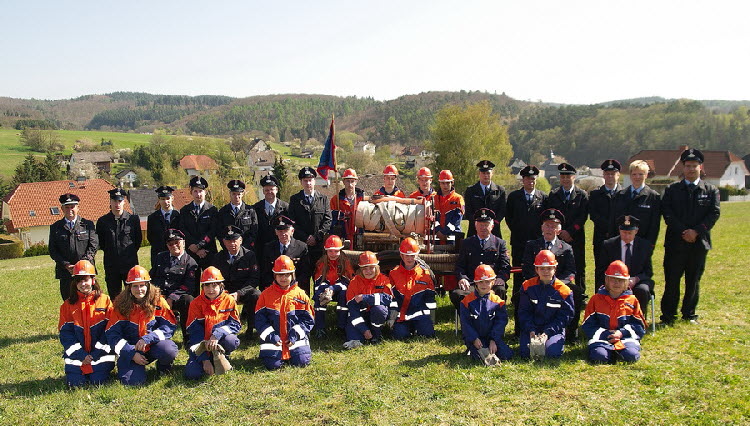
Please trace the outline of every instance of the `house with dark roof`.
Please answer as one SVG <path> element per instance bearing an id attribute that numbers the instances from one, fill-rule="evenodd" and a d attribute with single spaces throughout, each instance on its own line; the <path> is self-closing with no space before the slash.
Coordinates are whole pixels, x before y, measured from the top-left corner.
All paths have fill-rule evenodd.
<path id="1" fill-rule="evenodd" d="M 111 165 L 113 158 L 111 153 L 104 151 L 94 151 L 92 152 L 77 152 L 72 154 L 69 161 L 70 170 L 74 171 L 86 164 L 94 164 L 99 170 L 109 174 L 111 170 Z"/>
<path id="2" fill-rule="evenodd" d="M 141 229 L 144 233 L 144 239 L 147 226 L 147 217 L 157 209 L 158 198 L 155 189 L 142 188 L 144 189 L 134 189 L 129 191 L 129 199 L 132 212 L 139 215 L 141 223 Z M 173 193 L 173 206 L 177 211 L 192 201 L 192 197 L 189 188 L 176 189 Z"/>
<path id="3" fill-rule="evenodd" d="M 75 181 L 71 180 L 28 183 L 21 183 L 2 199 L 2 218 L 6 225 L 9 233 L 16 234 L 26 248 L 36 243 L 48 244 L 49 232 L 50 225 L 63 217 L 59 200 L 59 196 L 66 193 L 76 194 L 81 200 L 79 210 L 79 216 L 94 221 L 110 211 L 108 191 L 115 187 L 104 179 L 92 179 L 83 181 Z M 129 204 L 126 200 L 126 210 L 130 210 Z"/>
<path id="4" fill-rule="evenodd" d="M 208 156 L 204 155 L 186 155 L 179 162 L 181 168 L 185 170 L 188 176 L 194 176 L 210 174 L 219 170 L 219 167 L 215 160 Z"/>
<path id="5" fill-rule="evenodd" d="M 115 175 L 119 182 L 121 187 L 125 187 L 126 185 L 132 188 L 134 183 L 137 179 L 137 174 L 131 169 L 124 169 Z"/>
<path id="6" fill-rule="evenodd" d="M 723 186 L 731 186 L 737 188 L 745 188 L 746 176 L 750 175 L 748 168 L 741 158 L 729 151 L 707 150 L 700 150 L 704 155 L 703 171 L 705 176 L 703 178 L 710 183 L 718 187 Z M 672 180 L 676 181 L 682 178 L 682 164 L 680 160 L 680 155 L 688 146 L 680 146 L 673 150 L 643 150 L 628 159 L 627 163 L 623 165 L 623 179 L 625 186 L 630 184 L 628 168 L 630 163 L 636 160 L 643 160 L 649 165 L 650 171 L 649 175 L 656 179 Z"/>
<path id="7" fill-rule="evenodd" d="M 255 172 L 256 176 L 264 176 L 272 173 L 272 172 L 276 157 L 274 152 L 269 150 L 264 151 L 250 151 L 247 157 L 247 164 L 249 168 Z"/>

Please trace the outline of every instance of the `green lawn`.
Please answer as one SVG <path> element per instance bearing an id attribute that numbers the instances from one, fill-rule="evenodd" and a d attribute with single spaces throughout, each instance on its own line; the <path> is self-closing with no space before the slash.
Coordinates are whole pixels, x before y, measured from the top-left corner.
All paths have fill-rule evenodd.
<path id="1" fill-rule="evenodd" d="M 453 334 L 453 311 L 445 297 L 439 302 L 437 339 L 403 343 L 390 341 L 348 352 L 341 349 L 341 338 L 313 342 L 314 358 L 310 368 L 265 372 L 257 358 L 258 343 L 244 344 L 233 357 L 235 372 L 196 383 L 188 383 L 180 376 L 187 357 L 182 350 L 173 377 L 152 378 L 147 386 L 129 390 L 115 382 L 101 387 L 71 391 L 65 390 L 57 331 L 59 297 L 51 260 L 45 257 L 0 261 L 0 294 L 0 405 L 0 423 L 151 423 L 156 422 L 265 423 L 492 424 L 515 423 L 546 424 L 694 424 L 722 423 L 747 424 L 750 420 L 750 290 L 740 272 L 747 262 L 750 243 L 743 220 L 750 203 L 725 204 L 714 234 L 715 249 L 709 254 L 707 271 L 702 281 L 701 324 L 696 326 L 681 323 L 646 337 L 641 361 L 633 365 L 597 366 L 587 364 L 583 342 L 567 349 L 563 360 L 535 362 L 514 360 L 494 369 L 483 368 L 462 355 L 463 346 Z M 659 245 L 655 257 L 657 303 L 663 289 L 661 260 L 664 252 Z M 148 259 L 147 248 L 142 249 L 141 259 Z M 517 349 L 517 341 L 510 341 L 511 347 Z"/>

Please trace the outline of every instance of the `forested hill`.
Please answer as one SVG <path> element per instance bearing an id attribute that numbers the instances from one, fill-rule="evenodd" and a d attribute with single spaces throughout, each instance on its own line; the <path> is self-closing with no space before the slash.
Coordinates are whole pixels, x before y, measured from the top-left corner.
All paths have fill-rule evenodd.
<path id="1" fill-rule="evenodd" d="M 331 115 L 335 113 L 337 130 L 357 133 L 360 138 L 383 144 L 421 145 L 430 138 L 429 131 L 435 112 L 446 105 L 488 101 L 509 129 L 510 139 L 516 156 L 528 162 L 541 163 L 551 150 L 575 164 L 596 164 L 607 157 L 626 158 L 643 149 L 673 149 L 683 144 L 710 149 L 730 150 L 741 156 L 750 152 L 750 101 L 713 101 L 669 100 L 657 97 L 619 100 L 596 105 L 549 105 L 516 100 L 507 96 L 474 91 L 455 92 L 431 92 L 404 96 L 388 101 L 379 101 L 369 98 L 290 94 L 234 98 L 223 96 L 180 96 L 125 92 L 83 96 L 74 99 L 49 101 L 0 98 L 0 124 L 4 127 L 27 127 L 110 130 L 144 132 L 162 129 L 209 135 L 254 134 L 280 141 L 312 137 L 323 140 L 327 133 Z"/>

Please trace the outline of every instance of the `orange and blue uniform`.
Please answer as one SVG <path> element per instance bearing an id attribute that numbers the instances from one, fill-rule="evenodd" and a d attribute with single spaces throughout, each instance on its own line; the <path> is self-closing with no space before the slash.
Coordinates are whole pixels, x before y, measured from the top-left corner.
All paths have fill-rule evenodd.
<path id="1" fill-rule="evenodd" d="M 387 319 L 388 311 L 392 298 L 391 284 L 389 278 L 382 273 L 369 280 L 360 275 L 355 276 L 348 287 L 346 295 L 348 311 L 348 319 L 345 330 L 347 341 L 356 340 L 365 341 L 364 333 L 369 330 L 373 336 L 373 340 L 378 341 L 382 338 L 382 327 Z M 356 302 L 355 297 L 360 294 L 364 296 L 361 302 Z"/>
<path id="2" fill-rule="evenodd" d="M 402 263 L 388 274 L 392 284 L 393 299 L 390 305 L 391 310 L 396 312 L 397 318 L 393 328 L 393 335 L 397 340 L 405 339 L 413 335 L 433 337 L 435 333 L 431 313 L 436 308 L 434 283 L 430 274 L 417 263 L 411 270 L 406 269 Z"/>
<path id="3" fill-rule="evenodd" d="M 445 235 L 463 235 L 461 228 L 461 223 L 465 209 L 464 197 L 453 190 L 443 196 L 441 189 L 439 190 L 434 198 L 434 207 L 436 219 L 435 231 L 440 232 Z"/>
<path id="4" fill-rule="evenodd" d="M 424 198 L 428 201 L 432 201 L 436 194 L 436 193 L 431 187 L 430 190 L 428 194 L 423 194 L 420 189 L 418 189 L 411 193 L 407 198 Z"/>
<path id="5" fill-rule="evenodd" d="M 330 288 L 333 292 L 332 300 L 337 302 L 336 310 L 337 316 L 337 327 L 341 329 L 345 328 L 346 321 L 348 310 L 346 304 L 346 294 L 347 288 L 354 274 L 354 270 L 352 264 L 344 259 L 346 255 L 342 253 L 336 260 L 331 260 L 325 255 L 317 262 L 314 278 L 314 292 L 313 299 L 315 311 L 315 330 L 324 330 L 326 327 L 326 306 L 321 306 L 319 298 L 325 290 Z M 344 265 L 341 276 L 338 271 L 340 262 Z M 325 276 L 323 274 L 324 266 L 327 270 Z"/>
<path id="6" fill-rule="evenodd" d="M 89 382 L 95 384 L 101 384 L 107 381 L 115 363 L 115 356 L 106 340 L 105 332 L 112 307 L 112 303 L 107 295 L 100 295 L 96 300 L 92 294 L 86 295 L 78 292 L 78 300 L 73 305 L 66 300 L 60 307 L 59 332 L 60 341 L 63 347 L 63 358 L 65 363 L 66 383 L 70 386 L 81 386 Z M 92 358 L 91 363 L 84 365 L 83 361 L 89 354 Z"/>
<path id="7" fill-rule="evenodd" d="M 343 239 L 348 239 L 352 240 L 355 234 L 362 231 L 356 229 L 354 222 L 354 216 L 357 206 L 364 198 L 364 190 L 355 187 L 355 195 L 351 199 L 346 196 L 345 189 L 341 189 L 336 197 L 331 197 L 330 204 L 332 218 L 331 233 L 339 236 Z"/>
<path id="8" fill-rule="evenodd" d="M 555 278 L 549 283 L 543 283 L 538 276 L 524 282 L 521 291 L 518 313 L 520 332 L 519 340 L 521 357 L 528 358 L 530 354 L 529 348 L 530 338 L 530 332 L 547 335 L 545 357 L 555 358 L 562 356 L 565 340 L 565 329 L 574 317 L 574 302 L 572 290 L 561 281 Z"/>
<path id="9" fill-rule="evenodd" d="M 644 336 L 647 324 L 640 307 L 638 300 L 631 290 L 626 290 L 617 298 L 612 298 L 603 286 L 588 302 L 585 312 L 585 318 L 581 327 L 588 339 L 589 359 L 594 362 L 611 362 L 616 360 L 615 352 L 627 362 L 636 362 L 640 357 L 640 340 Z M 620 331 L 622 335 L 619 341 L 611 343 L 607 340 L 614 330 Z"/>
<path id="10" fill-rule="evenodd" d="M 480 297 L 476 290 L 462 298 L 459 307 L 459 312 L 461 323 L 463 340 L 469 352 L 474 359 L 481 360 L 482 358 L 474 345 L 476 339 L 480 340 L 483 348 L 489 348 L 489 342 L 494 341 L 497 347 L 496 357 L 505 360 L 512 358 L 513 353 L 509 346 L 504 342 L 504 334 L 508 319 L 507 309 L 504 300 L 491 291 Z"/>
<path id="11" fill-rule="evenodd" d="M 139 385 L 145 383 L 146 375 L 144 366 L 134 362 L 133 358 L 136 353 L 135 344 L 142 339 L 147 345 L 143 352 L 137 351 L 145 356 L 148 362 L 157 361 L 157 371 L 162 374 L 170 371 L 178 350 L 176 345 L 171 339 L 176 327 L 176 322 L 174 314 L 163 297 L 160 297 L 153 314 L 148 318 L 140 306 L 134 305 L 128 317 L 123 316 L 116 308 L 112 310 L 106 332 L 107 341 L 117 355 L 118 378 L 124 385 Z"/>
<path id="12" fill-rule="evenodd" d="M 261 343 L 260 348 L 260 357 L 265 367 L 269 369 L 277 369 L 283 366 L 284 362 L 288 362 L 294 366 L 305 366 L 310 363 L 312 356 L 309 340 L 309 334 L 314 324 L 314 313 L 312 305 L 308 297 L 295 281 L 285 291 L 275 282 L 262 292 L 256 306 L 255 317 L 255 323 Z"/>
<path id="13" fill-rule="evenodd" d="M 215 338 L 223 348 L 226 355 L 228 355 L 239 347 L 239 340 L 237 335 L 242 327 L 238 316 L 236 300 L 225 291 L 212 300 L 207 297 L 202 290 L 200 296 L 194 299 L 190 304 L 187 322 L 188 344 L 189 358 L 185 368 L 185 376 L 190 379 L 200 379 L 204 373 L 202 365 L 203 361 L 212 359 L 212 354 L 206 351 L 196 356 L 195 351 L 202 341 Z"/>
<path id="14" fill-rule="evenodd" d="M 406 198 L 406 196 L 403 191 L 401 191 L 398 187 L 394 185 L 393 191 L 389 192 L 384 188 L 386 187 L 382 187 L 375 192 L 374 195 L 391 196 L 402 198 Z M 411 197 L 409 198 L 413 198 L 415 197 Z"/>

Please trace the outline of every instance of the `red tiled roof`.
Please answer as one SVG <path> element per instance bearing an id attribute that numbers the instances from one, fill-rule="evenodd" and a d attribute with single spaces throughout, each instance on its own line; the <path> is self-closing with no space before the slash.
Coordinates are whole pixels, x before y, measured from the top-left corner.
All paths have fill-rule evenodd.
<path id="1" fill-rule="evenodd" d="M 630 163 L 636 160 L 643 160 L 647 162 L 649 166 L 656 176 L 662 177 L 666 176 L 671 177 L 679 177 L 682 173 L 682 164 L 680 161 L 680 155 L 684 151 L 685 147 L 681 147 L 675 150 L 643 150 L 633 156 L 628 160 L 628 164 L 623 164 L 623 171 L 627 174 L 627 169 Z M 703 169 L 707 178 L 713 178 L 717 179 L 721 177 L 732 162 L 738 162 L 743 160 L 729 151 L 720 151 L 702 150 L 704 157 Z"/>
<path id="2" fill-rule="evenodd" d="M 14 232 L 20 228 L 39 226 L 48 226 L 63 217 L 60 207 L 59 196 L 66 193 L 71 193 L 76 195 L 81 199 L 79 215 L 93 221 L 110 211 L 108 191 L 115 187 L 104 179 L 92 179 L 80 182 L 70 180 L 60 181 L 25 183 L 19 185 L 7 195 L 3 201 L 9 205 L 10 213 L 9 231 Z M 57 208 L 58 214 L 53 215 L 50 208 Z M 126 210 L 130 211 L 129 204 L 126 200 Z M 34 210 L 34 217 L 29 213 Z"/>
<path id="3" fill-rule="evenodd" d="M 187 155 L 180 160 L 180 167 L 186 170 L 188 169 L 203 170 L 215 170 L 219 169 L 218 164 L 211 158 L 205 155 Z"/>

